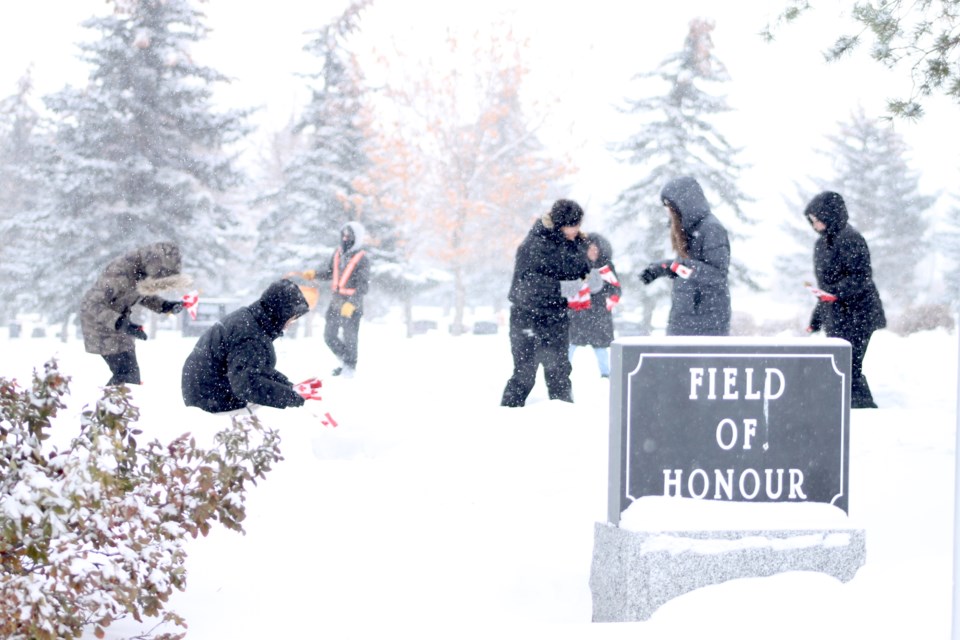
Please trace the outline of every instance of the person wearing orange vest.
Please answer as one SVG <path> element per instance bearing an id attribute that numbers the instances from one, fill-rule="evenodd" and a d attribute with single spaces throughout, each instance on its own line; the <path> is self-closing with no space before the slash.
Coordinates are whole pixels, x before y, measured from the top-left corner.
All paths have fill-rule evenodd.
<path id="1" fill-rule="evenodd" d="M 366 231 L 360 222 L 352 221 L 343 226 L 340 232 L 340 243 L 324 270 L 308 270 L 301 273 L 308 280 L 318 279 L 331 281 L 331 301 L 326 313 L 324 337 L 325 342 L 341 363 L 331 373 L 335 376 L 352 377 L 357 366 L 359 326 L 363 311 L 363 296 L 369 291 L 370 263 L 365 247 Z"/>

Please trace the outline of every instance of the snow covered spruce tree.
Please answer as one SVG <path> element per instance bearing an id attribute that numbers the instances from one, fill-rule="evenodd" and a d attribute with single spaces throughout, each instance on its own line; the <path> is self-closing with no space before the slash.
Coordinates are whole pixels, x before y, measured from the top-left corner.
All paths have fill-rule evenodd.
<path id="1" fill-rule="evenodd" d="M 921 297 L 920 292 L 931 287 L 934 267 L 926 236 L 929 224 L 926 214 L 937 198 L 920 193 L 918 173 L 910 169 L 908 146 L 891 123 L 868 117 L 862 109 L 853 113 L 849 121 L 841 123 L 839 133 L 827 137 L 832 144 L 825 152 L 833 161 L 835 173 L 830 179 L 820 181 L 826 188 L 839 192 L 844 198 L 854 226 L 863 234 L 869 245 L 874 278 L 888 311 L 902 311 Z"/>
<path id="2" fill-rule="evenodd" d="M 278 432 L 264 428 L 254 416 L 237 418 L 214 438 L 215 447 L 201 450 L 187 433 L 164 446 L 157 441 L 139 444 L 138 413 L 125 386 L 106 387 L 97 405 L 82 412 L 78 433 L 63 451 L 50 444 L 54 424 L 69 393 L 69 381 L 51 360 L 40 374 L 35 371 L 31 388 L 22 388 L 14 381 L 0 378 L 0 634 L 6 640 L 59 640 L 91 633 L 102 639 L 105 628 L 125 617 L 179 630 L 155 635 L 158 640 L 183 639 L 186 620 L 165 606 L 172 592 L 186 589 L 186 536 L 206 535 L 217 521 L 226 528 L 243 532 L 246 490 L 281 460 Z M 56 431 L 62 435 L 67 425 L 57 420 Z"/>
<path id="3" fill-rule="evenodd" d="M 386 235 L 384 221 L 367 207 L 370 192 L 369 113 L 364 101 L 363 74 L 348 41 L 359 29 L 363 10 L 370 4 L 370 0 L 359 0 L 349 4 L 345 10 L 331 22 L 316 31 L 304 49 L 318 58 L 320 69 L 306 76 L 312 92 L 310 101 L 293 129 L 293 134 L 301 137 L 302 149 L 284 169 L 284 182 L 279 189 L 260 198 L 258 205 L 267 207 L 267 213 L 259 224 L 257 255 L 261 261 L 279 274 L 316 265 L 319 256 L 328 257 L 339 243 L 339 229 L 349 220 L 360 219 L 372 237 L 382 240 Z"/>
<path id="4" fill-rule="evenodd" d="M 30 103 L 32 84 L 31 74 L 27 73 L 20 79 L 16 92 L 0 101 L 0 218 L 0 237 L 4 238 L 0 246 L 0 324 L 12 321 L 19 310 L 34 308 L 36 300 L 30 275 L 38 246 L 35 227 L 37 215 L 48 204 L 41 172 L 47 164 L 44 159 L 49 159 L 50 145 L 41 116 Z"/>
<path id="5" fill-rule="evenodd" d="M 693 19 L 681 51 L 668 56 L 653 72 L 640 72 L 635 78 L 641 81 L 645 97 L 628 100 L 623 110 L 642 123 L 638 131 L 612 148 L 620 158 L 636 167 L 639 179 L 618 195 L 611 218 L 619 243 L 620 263 L 640 269 L 648 262 L 672 255 L 669 240 L 669 219 L 659 198 L 660 190 L 669 179 L 684 175 L 693 176 L 702 186 L 714 210 L 723 219 L 724 211 L 731 212 L 742 225 L 752 223 L 741 207 L 749 199 L 736 185 L 741 166 L 736 159 L 737 151 L 708 119 L 713 115 L 730 110 L 724 97 L 707 91 L 729 79 L 726 69 L 714 54 L 711 34 L 715 24 L 702 19 Z M 643 328 L 649 332 L 656 304 L 669 298 L 669 290 L 661 286 L 644 287 L 632 286 L 628 296 L 639 300 Z M 758 287 L 733 250 L 730 281 Z M 732 242 L 744 236 L 736 226 L 727 226 Z M 666 94 L 649 95 L 657 85 L 665 86 Z"/>
<path id="6" fill-rule="evenodd" d="M 887 67 L 909 75 L 909 96 L 888 98 L 887 110 L 896 117 L 917 118 L 923 115 L 923 104 L 931 95 L 942 94 L 960 105 L 960 36 L 960 0 L 859 0 L 851 3 L 837 3 L 837 12 L 849 12 L 850 17 L 859 24 L 840 34 L 823 55 L 828 62 L 842 59 L 870 40 L 870 54 L 873 59 Z M 775 22 L 767 27 L 763 35 L 770 41 L 783 24 L 794 21 L 818 4 L 815 0 L 789 0 Z"/>
<path id="7" fill-rule="evenodd" d="M 50 188 L 56 200 L 41 222 L 46 250 L 35 258 L 38 268 L 34 281 L 44 295 L 44 309 L 57 318 L 75 311 L 79 297 L 109 259 L 138 245 L 164 240 L 180 244 L 186 267 L 209 291 L 229 269 L 233 251 L 230 235 L 236 227 L 235 213 L 219 203 L 223 194 L 243 180 L 226 148 L 247 134 L 244 111 L 213 112 L 211 102 L 213 84 L 228 79 L 211 68 L 199 65 L 191 55 L 191 45 L 205 38 L 207 30 L 193 0 L 111 0 L 113 13 L 88 19 L 83 26 L 100 33 L 99 39 L 81 44 L 82 58 L 92 68 L 85 88 L 68 87 L 44 99 L 57 118 L 56 144 L 59 154 Z"/>

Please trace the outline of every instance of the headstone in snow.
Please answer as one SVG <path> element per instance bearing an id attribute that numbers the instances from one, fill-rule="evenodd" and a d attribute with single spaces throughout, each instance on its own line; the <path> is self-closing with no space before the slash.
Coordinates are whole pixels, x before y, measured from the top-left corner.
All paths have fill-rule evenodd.
<path id="1" fill-rule="evenodd" d="M 621 338 L 612 347 L 608 521 L 596 525 L 591 579 L 594 622 L 646 620 L 663 602 L 696 588 L 742 577 L 759 577 L 787 571 L 821 571 L 848 582 L 865 562 L 865 532 L 851 527 L 848 522 L 850 345 L 839 339 L 683 338 Z"/>
<path id="2" fill-rule="evenodd" d="M 822 502 L 848 510 L 850 345 L 839 339 L 794 339 L 780 342 L 771 339 L 637 338 L 617 341 L 613 348 L 614 376 L 611 380 L 611 440 L 609 521 L 614 524 L 633 501 L 643 496 L 672 496 L 711 500 L 759 502 Z"/>

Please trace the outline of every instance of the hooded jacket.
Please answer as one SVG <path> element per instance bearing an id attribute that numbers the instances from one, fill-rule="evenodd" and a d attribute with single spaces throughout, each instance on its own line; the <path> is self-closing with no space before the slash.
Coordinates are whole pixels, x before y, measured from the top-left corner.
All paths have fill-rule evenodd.
<path id="1" fill-rule="evenodd" d="M 573 241 L 568 240 L 547 213 L 535 223 L 524 240 L 517 249 L 512 280 L 508 298 L 513 305 L 535 314 L 562 317 L 567 314 L 567 298 L 561 293 L 561 281 L 584 278 L 591 271 L 586 255 L 586 241 L 582 236 Z"/>
<path id="2" fill-rule="evenodd" d="M 842 195 L 827 191 L 816 195 L 807 206 L 804 213 L 808 221 L 812 224 L 810 217 L 814 216 L 826 226 L 814 246 L 814 270 L 819 288 L 837 297 L 833 303 L 818 302 L 811 317 L 810 328 L 816 332 L 822 328 L 829 336 L 848 338 L 858 335 L 868 335 L 887 324 L 879 293 L 873 280 L 869 249 L 863 236 L 848 224 L 848 214 Z"/>
<path id="3" fill-rule="evenodd" d="M 700 186 L 693 177 L 679 177 L 668 182 L 661 192 L 661 199 L 678 213 L 688 241 L 688 258 L 676 260 L 690 270 L 687 277 L 679 276 L 673 279 L 672 304 L 668 319 L 667 334 L 693 336 L 724 336 L 729 334 L 731 311 L 731 301 L 728 284 L 728 274 L 730 259 L 730 247 L 727 232 L 721 223 L 712 213 Z"/>
<path id="4" fill-rule="evenodd" d="M 344 225 L 340 231 L 341 239 L 347 229 L 354 239 L 345 247 L 342 241 L 335 251 L 325 269 L 318 272 L 317 279 L 330 280 L 332 293 L 330 307 L 338 311 L 347 302 L 352 303 L 362 314 L 362 301 L 369 289 L 370 273 L 370 261 L 366 254 L 366 230 L 360 222 L 352 221 Z"/>
<path id="5" fill-rule="evenodd" d="M 241 409 L 250 403 L 279 408 L 303 405 L 304 399 L 292 389 L 292 383 L 276 369 L 276 354 L 272 341 L 281 336 L 287 321 L 305 314 L 309 309 L 306 301 L 298 286 L 289 280 L 281 280 L 271 284 L 256 302 L 231 313 L 207 330 L 198 340 L 192 352 L 185 361 L 182 372 L 182 394 L 186 406 L 195 406 L 212 413 Z"/>
<path id="6" fill-rule="evenodd" d="M 160 313 L 165 300 L 156 294 L 189 286 L 190 279 L 181 274 L 181 254 L 176 244 L 160 242 L 135 249 L 113 260 L 107 265 L 94 284 L 85 294 L 81 302 L 80 321 L 86 352 L 108 355 L 135 351 L 134 339 L 129 335 L 116 329 L 119 319 L 124 318 L 128 320 L 134 306 L 139 304 L 152 311 Z"/>
<path id="7" fill-rule="evenodd" d="M 588 261 L 591 269 L 587 279 L 590 289 L 590 303 L 587 308 L 580 310 L 570 310 L 570 343 L 578 346 L 609 347 L 614 337 L 613 319 L 608 300 L 619 301 L 621 289 L 612 260 L 612 246 L 606 238 L 596 233 L 589 233 L 583 251 L 591 244 L 598 246 L 598 256 L 596 261 Z M 601 274 L 599 269 L 609 266 L 612 276 L 605 279 Z"/>

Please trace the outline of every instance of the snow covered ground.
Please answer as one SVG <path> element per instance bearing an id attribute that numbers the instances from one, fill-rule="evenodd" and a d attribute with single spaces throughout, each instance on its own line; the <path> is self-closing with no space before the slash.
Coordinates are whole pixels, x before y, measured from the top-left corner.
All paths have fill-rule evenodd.
<path id="1" fill-rule="evenodd" d="M 220 529 L 188 543 L 188 589 L 169 604 L 189 621 L 188 639 L 341 638 L 641 638 L 729 637 L 746 638 L 943 638 L 949 635 L 952 597 L 954 451 L 958 355 L 957 336 L 938 330 L 903 338 L 883 330 L 875 335 L 864 366 L 880 409 L 852 412 L 850 522 L 867 530 L 867 561 L 854 580 L 845 584 L 823 574 L 795 572 L 710 586 L 669 601 L 644 623 L 592 624 L 589 579 L 594 523 L 605 519 L 609 384 L 598 376 L 593 353 L 581 348 L 575 356 L 574 405 L 548 401 L 540 382 L 523 410 L 497 406 L 511 367 L 507 335 L 451 337 L 441 329 L 408 340 L 398 322 L 364 322 L 359 372 L 353 381 L 326 377 L 334 362 L 320 337 L 278 340 L 279 368 L 292 379 L 324 376 L 324 398 L 310 410 L 259 410 L 260 419 L 282 432 L 284 459 L 248 497 L 246 535 Z M 179 389 L 180 367 L 195 340 L 164 330 L 155 339 L 137 345 L 145 384 L 135 390 L 145 437 L 167 441 L 189 430 L 202 442 L 228 420 L 183 407 Z M 59 424 L 65 432 L 76 427 L 82 406 L 95 400 L 110 372 L 99 357 L 83 353 L 82 342 L 39 338 L 8 339 L 0 333 L 0 376 L 23 378 L 54 354 L 73 381 L 68 410 Z M 132 636 L 136 627 L 124 624 L 110 627 L 109 638 Z M 339 426 L 324 426 L 319 416 L 328 411 Z"/>

